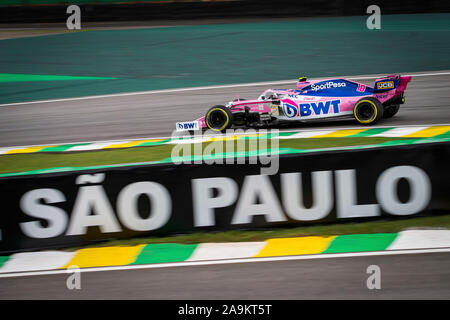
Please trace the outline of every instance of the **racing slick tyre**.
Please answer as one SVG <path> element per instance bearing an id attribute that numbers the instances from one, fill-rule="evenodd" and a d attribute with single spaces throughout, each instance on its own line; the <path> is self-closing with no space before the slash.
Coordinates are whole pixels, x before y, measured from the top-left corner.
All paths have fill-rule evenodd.
<path id="1" fill-rule="evenodd" d="M 221 105 L 216 105 L 208 110 L 205 116 L 205 121 L 207 128 L 212 129 L 210 130 L 222 132 L 232 127 L 233 121 L 233 115 L 230 110 L 226 107 Z"/>
<path id="2" fill-rule="evenodd" d="M 390 118 L 394 116 L 399 111 L 400 105 L 393 105 L 386 107 L 383 112 L 383 118 Z"/>
<path id="3" fill-rule="evenodd" d="M 380 120 L 383 116 L 383 107 L 380 101 L 376 99 L 371 97 L 366 97 L 368 98 L 363 98 L 358 101 L 355 105 L 353 111 L 354 116 L 357 121 L 361 124 L 366 125 L 370 125 L 374 124 Z"/>

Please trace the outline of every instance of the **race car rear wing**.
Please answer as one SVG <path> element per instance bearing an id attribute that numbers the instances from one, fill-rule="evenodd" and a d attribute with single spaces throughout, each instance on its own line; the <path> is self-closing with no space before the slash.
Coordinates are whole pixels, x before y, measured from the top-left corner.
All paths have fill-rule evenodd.
<path id="1" fill-rule="evenodd" d="M 396 94 L 400 94 L 404 92 L 406 89 L 407 85 L 411 80 L 411 76 L 389 75 L 389 76 L 375 80 L 374 89 L 374 93 L 378 93 L 396 89 Z"/>

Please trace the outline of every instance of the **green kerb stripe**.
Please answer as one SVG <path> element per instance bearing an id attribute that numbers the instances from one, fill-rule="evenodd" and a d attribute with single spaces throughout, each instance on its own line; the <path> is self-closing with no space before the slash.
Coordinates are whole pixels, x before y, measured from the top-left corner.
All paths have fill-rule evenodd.
<path id="1" fill-rule="evenodd" d="M 450 130 L 445 133 L 439 135 L 433 136 L 435 137 L 431 137 L 428 139 L 437 139 L 435 140 L 444 139 L 449 139 L 450 137 Z"/>
<path id="2" fill-rule="evenodd" d="M 298 133 L 297 131 L 293 131 L 291 132 L 279 132 L 278 135 L 281 136 L 290 136 Z"/>
<path id="3" fill-rule="evenodd" d="M 389 146 L 404 145 L 413 144 L 418 142 L 424 140 L 423 138 L 407 138 L 409 139 L 401 140 L 397 140 L 389 141 L 382 143 L 378 144 L 378 146 Z"/>
<path id="4" fill-rule="evenodd" d="M 91 144 L 89 143 L 83 143 L 81 144 L 71 144 L 54 146 L 45 148 L 38 151 L 39 152 L 63 152 L 73 147 L 87 145 Z"/>
<path id="5" fill-rule="evenodd" d="M 160 145 L 161 145 L 166 143 L 170 141 L 172 139 L 165 139 L 165 140 L 150 142 L 146 142 L 139 144 L 133 147 L 151 146 Z"/>
<path id="6" fill-rule="evenodd" d="M 150 244 L 146 245 L 138 256 L 133 264 L 165 263 L 170 262 L 179 262 L 187 260 L 190 257 L 197 246 L 197 244 L 172 244 Z"/>
<path id="7" fill-rule="evenodd" d="M 393 128 L 375 128 L 371 129 L 368 129 L 361 132 L 360 133 L 348 136 L 346 137 L 366 137 L 371 136 L 377 134 L 379 134 L 392 129 Z"/>
<path id="8" fill-rule="evenodd" d="M 0 256 L 0 269 L 9 258 L 9 256 Z"/>
<path id="9" fill-rule="evenodd" d="M 333 240 L 329 246 L 323 253 L 331 253 L 352 252 L 375 251 L 379 251 L 386 250 L 389 246 L 395 239 L 397 237 L 397 233 L 380 233 L 378 234 L 366 234 L 346 235 L 342 235 L 337 237 Z"/>

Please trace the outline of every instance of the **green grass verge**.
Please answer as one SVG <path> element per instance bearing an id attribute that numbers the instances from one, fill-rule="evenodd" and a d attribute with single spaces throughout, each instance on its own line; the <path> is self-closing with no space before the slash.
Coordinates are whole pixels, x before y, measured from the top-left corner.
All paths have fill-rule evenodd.
<path id="1" fill-rule="evenodd" d="M 110 165 L 126 163 L 147 162 L 161 160 L 167 157 L 170 153 L 172 145 L 160 145 L 162 146 L 132 148 L 126 149 L 115 149 L 100 151 L 73 152 L 69 153 L 40 153 L 20 154 L 4 155 L 0 156 L 0 173 L 5 173 L 29 171 L 34 170 L 50 168 L 67 167 L 82 167 L 91 166 Z"/>
<path id="2" fill-rule="evenodd" d="M 256 241 L 262 241 L 273 238 L 279 238 L 309 236 L 361 234 L 380 233 L 396 233 L 409 228 L 443 228 L 450 229 L 450 215 L 444 215 L 444 216 L 409 218 L 391 221 L 387 220 L 361 223 L 354 223 L 336 224 L 283 228 L 275 228 L 263 230 L 249 231 L 241 230 L 235 231 L 213 232 L 201 232 L 163 237 L 143 237 L 119 240 L 112 240 L 93 245 L 85 246 L 88 247 L 117 246 L 126 246 L 142 244 L 172 243 L 189 244 L 195 244 L 209 242 L 233 242 Z M 80 248 L 70 248 L 69 252 Z"/>
<path id="3" fill-rule="evenodd" d="M 154 146 L 137 147 L 122 149 L 115 149 L 96 151 L 49 153 L 42 152 L 25 154 L 0 155 L 0 173 L 9 173 L 30 171 L 50 168 L 71 167 L 82 167 L 110 165 L 156 161 L 160 161 L 170 157 L 172 149 L 175 145 L 158 145 Z M 402 140 L 407 142 L 415 139 L 399 138 L 369 137 L 363 137 L 349 138 L 324 138 L 302 139 L 291 139 L 279 140 L 279 148 L 286 148 L 306 150 L 367 145 L 374 145 L 382 143 Z M 246 139 L 245 151 L 255 151 L 255 146 L 251 142 L 252 139 Z M 211 143 L 202 143 L 203 150 Z M 237 145 L 239 140 L 234 142 L 234 150 L 237 150 Z M 192 153 L 196 150 L 194 143 L 191 147 Z M 269 140 L 267 147 L 271 147 Z M 224 143 L 224 152 L 226 147 Z"/>

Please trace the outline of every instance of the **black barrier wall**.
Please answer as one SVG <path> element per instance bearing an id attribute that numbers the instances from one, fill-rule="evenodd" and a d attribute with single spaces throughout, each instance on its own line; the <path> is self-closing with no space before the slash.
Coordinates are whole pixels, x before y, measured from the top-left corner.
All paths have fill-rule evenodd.
<path id="1" fill-rule="evenodd" d="M 93 241 L 147 235 L 163 235 L 195 231 L 246 229 L 360 221 L 384 218 L 401 218 L 419 215 L 432 215 L 450 213 L 450 169 L 450 142 L 396 147 L 327 152 L 280 156 L 278 173 L 270 176 L 260 174 L 261 165 L 239 164 L 156 165 L 17 177 L 0 179 L 0 194 L 2 209 L 0 220 L 1 235 L 0 252 L 82 245 Z"/>
<path id="2" fill-rule="evenodd" d="M 388 0 L 301 0 L 253 0 L 209 1 L 183 1 L 147 3 L 108 3 L 97 3 L 93 0 L 91 4 L 80 4 L 83 22 L 116 21 L 138 21 L 190 19 L 212 19 L 223 18 L 227 19 L 253 17 L 274 18 L 362 15 L 366 15 L 367 6 L 378 5 L 381 9 L 382 14 L 438 13 L 450 12 L 450 2 L 438 0 L 423 1 L 419 0 L 398 0 L 394 1 Z M 69 4 L 45 5 L 10 6 L 2 6 L 0 0 L 0 23 L 60 23 L 64 25 L 67 18 L 66 9 Z"/>

